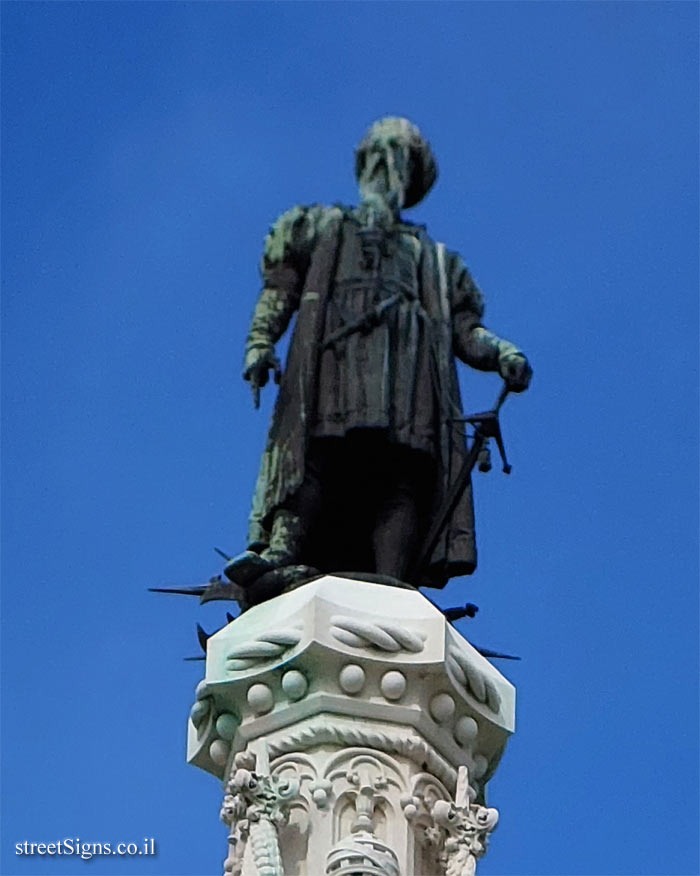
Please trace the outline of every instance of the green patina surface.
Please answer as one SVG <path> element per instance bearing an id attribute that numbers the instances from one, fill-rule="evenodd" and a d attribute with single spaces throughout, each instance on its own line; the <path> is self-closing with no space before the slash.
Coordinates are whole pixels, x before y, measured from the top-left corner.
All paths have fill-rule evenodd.
<path id="1" fill-rule="evenodd" d="M 405 221 L 400 210 L 421 201 L 436 180 L 437 166 L 429 145 L 410 121 L 392 118 L 375 122 L 356 150 L 356 171 L 361 197 L 359 206 L 294 206 L 278 219 L 267 234 L 261 266 L 263 285 L 246 344 L 244 374 L 257 397 L 273 371 L 280 388 L 254 499 L 248 544 L 274 565 L 307 560 L 316 533 L 319 502 L 331 516 L 346 502 L 354 513 L 376 518 L 375 534 L 404 554 L 416 549 L 398 536 L 402 525 L 415 544 L 448 491 L 466 453 L 464 435 L 454 422 L 462 413 L 454 359 L 481 370 L 499 372 L 513 392 L 526 389 L 532 372 L 525 356 L 515 345 L 483 327 L 484 299 L 460 256 L 431 240 L 424 228 Z M 354 498 L 349 487 L 329 501 L 321 496 L 330 459 L 347 452 L 349 469 L 356 464 L 357 435 L 371 433 L 392 450 L 385 469 L 406 450 L 415 454 L 406 468 L 424 469 L 423 482 L 410 484 L 409 472 L 393 474 L 395 496 Z M 476 560 L 471 488 L 466 488 L 417 583 L 442 586 L 451 575 L 472 572 Z M 405 557 L 382 569 L 375 549 L 375 567 L 358 551 L 357 570 L 389 572 L 399 578 L 407 570 Z M 275 347 L 296 313 L 297 318 L 284 373 L 275 357 Z M 369 455 L 383 459 L 382 445 L 374 442 Z M 333 551 L 324 555 L 325 571 L 333 571 Z"/>

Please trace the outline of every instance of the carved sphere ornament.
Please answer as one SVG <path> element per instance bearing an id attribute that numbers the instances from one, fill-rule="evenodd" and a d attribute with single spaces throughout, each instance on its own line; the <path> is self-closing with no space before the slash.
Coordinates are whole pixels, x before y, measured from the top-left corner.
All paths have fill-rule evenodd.
<path id="1" fill-rule="evenodd" d="M 190 716 L 195 727 L 199 727 L 203 722 L 209 713 L 210 709 L 210 702 L 206 700 L 196 700 L 190 711 Z"/>
<path id="2" fill-rule="evenodd" d="M 382 676 L 380 688 L 383 694 L 388 700 L 399 700 L 405 693 L 407 684 L 405 676 L 400 671 L 392 670 Z"/>
<path id="3" fill-rule="evenodd" d="M 274 704 L 274 698 L 271 690 L 268 685 L 260 683 L 252 685 L 249 689 L 247 695 L 247 701 L 252 710 L 257 714 L 263 714 L 271 710 Z"/>
<path id="4" fill-rule="evenodd" d="M 232 740 L 239 725 L 239 722 L 235 715 L 225 712 L 218 716 L 215 726 L 220 737 L 225 740 Z"/>
<path id="5" fill-rule="evenodd" d="M 308 689 L 308 682 L 305 676 L 299 670 L 290 670 L 283 675 L 281 684 L 283 690 L 290 700 L 297 701 L 301 699 L 305 696 Z"/>
<path id="6" fill-rule="evenodd" d="M 226 764 L 230 751 L 230 747 L 228 743 L 221 739 L 217 739 L 212 742 L 209 749 L 209 752 L 213 761 L 217 764 L 222 766 Z"/>
<path id="7" fill-rule="evenodd" d="M 478 731 L 478 724 L 474 719 L 468 716 L 464 716 L 457 721 L 455 728 L 455 736 L 458 742 L 465 746 L 471 745 L 477 737 Z"/>
<path id="8" fill-rule="evenodd" d="M 482 755 L 477 755 L 474 757 L 473 768 L 473 773 L 475 778 L 479 778 L 483 777 L 487 770 L 488 766 L 488 762 L 486 758 Z"/>
<path id="9" fill-rule="evenodd" d="M 456 707 L 454 699 L 449 694 L 441 693 L 434 696 L 430 702 L 430 712 L 433 718 L 439 723 L 444 723 L 451 720 L 454 716 Z"/>
<path id="10" fill-rule="evenodd" d="M 356 664 L 346 664 L 339 673 L 339 682 L 340 686 L 344 692 L 352 695 L 358 693 L 363 689 L 365 682 L 365 672 L 363 668 Z"/>

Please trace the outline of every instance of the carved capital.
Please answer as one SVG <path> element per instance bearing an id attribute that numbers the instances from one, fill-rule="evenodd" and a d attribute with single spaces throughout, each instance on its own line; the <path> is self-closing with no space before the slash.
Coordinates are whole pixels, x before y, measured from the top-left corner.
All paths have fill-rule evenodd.
<path id="1" fill-rule="evenodd" d="M 221 817 L 230 829 L 226 876 L 282 876 L 282 851 L 290 873 L 302 861 L 310 861 L 332 876 L 353 872 L 431 876 L 470 876 L 483 853 L 498 813 L 485 807 L 485 786 L 496 767 L 514 723 L 514 687 L 466 641 L 420 593 L 326 575 L 250 609 L 208 640 L 206 678 L 198 687 L 189 728 L 189 760 L 225 781 Z"/>
<path id="2" fill-rule="evenodd" d="M 225 873 L 234 876 L 241 872 L 246 842 L 250 837 L 255 865 L 260 876 L 284 876 L 279 845 L 278 828 L 286 822 L 289 814 L 289 804 L 299 795 L 299 783 L 294 777 L 286 776 L 282 777 L 270 775 L 266 751 L 255 765 L 259 771 L 253 771 L 250 752 L 243 752 L 236 756 L 222 805 L 221 818 L 230 827 L 229 844 L 229 856 L 225 863 Z"/>
<path id="3" fill-rule="evenodd" d="M 485 854 L 489 835 L 496 826 L 499 818 L 497 810 L 473 803 L 470 798 L 474 795 L 468 784 L 468 771 L 463 765 L 459 770 L 457 788 L 454 801 L 442 794 L 437 786 L 426 788 L 402 800 L 404 815 L 421 833 L 422 841 L 437 848 L 446 876 L 471 876 L 475 873 L 477 860 Z"/>

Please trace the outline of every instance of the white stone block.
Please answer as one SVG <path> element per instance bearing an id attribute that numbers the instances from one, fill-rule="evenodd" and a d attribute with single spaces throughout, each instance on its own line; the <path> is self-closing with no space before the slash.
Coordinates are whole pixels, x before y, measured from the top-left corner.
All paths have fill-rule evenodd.
<path id="1" fill-rule="evenodd" d="M 496 822 L 483 805 L 485 784 L 495 768 L 514 725 L 515 688 L 447 622 L 441 612 L 419 592 L 326 575 L 247 611 L 208 640 L 205 684 L 199 686 L 189 725 L 188 760 L 230 783 L 242 775 L 239 760 L 258 756 L 252 773 L 265 778 L 270 821 L 267 840 L 274 836 L 286 874 L 342 874 L 355 854 L 377 859 L 379 871 L 404 876 L 430 876 L 444 872 L 449 848 L 460 849 L 471 861 L 484 852 L 474 837 L 486 835 Z M 258 824 L 236 866 L 229 858 L 229 872 L 256 876 L 255 850 L 263 847 Z M 263 805 L 250 788 L 239 783 L 231 796 L 239 810 Z M 440 802 L 453 810 L 455 822 L 440 822 Z M 240 814 L 225 819 L 239 831 Z M 472 851 L 466 852 L 466 835 L 472 836 Z M 295 788 L 293 799 L 284 797 L 287 787 Z M 479 813 L 484 825 L 474 827 Z"/>

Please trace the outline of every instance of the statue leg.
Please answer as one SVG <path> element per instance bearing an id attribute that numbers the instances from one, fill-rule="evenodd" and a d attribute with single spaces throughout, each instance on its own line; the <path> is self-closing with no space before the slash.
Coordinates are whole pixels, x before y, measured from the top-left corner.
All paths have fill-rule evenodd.
<path id="1" fill-rule="evenodd" d="M 385 466 L 386 480 L 378 506 L 373 537 L 373 546 L 376 572 L 403 580 L 421 540 L 425 511 L 433 470 L 433 461 L 429 455 L 403 447 L 389 445 Z"/>
<path id="2" fill-rule="evenodd" d="M 261 556 L 275 567 L 290 565 L 303 561 L 303 551 L 307 534 L 312 530 L 321 508 L 323 479 L 326 456 L 324 442 L 318 441 L 313 444 L 305 461 L 304 480 L 292 500 L 277 510 L 273 520 L 269 546 L 261 552 Z"/>
<path id="3" fill-rule="evenodd" d="M 322 475 L 324 459 L 323 447 L 317 446 L 305 462 L 305 471 L 303 483 L 290 502 L 276 509 L 272 520 L 269 544 L 261 551 L 247 550 L 233 558 L 225 567 L 224 572 L 229 579 L 244 587 L 250 587 L 262 576 L 276 569 L 297 564 L 301 560 L 305 539 L 320 509 Z"/>
<path id="4" fill-rule="evenodd" d="M 272 567 L 276 568 L 296 563 L 299 559 L 306 528 L 304 518 L 294 511 L 281 507 L 275 514 L 273 521 L 269 546 L 262 551 L 260 555 Z"/>
<path id="5" fill-rule="evenodd" d="M 409 485 L 401 485 L 392 496 L 385 501 L 379 510 L 373 535 L 373 543 L 376 573 L 392 576 L 401 580 L 408 569 L 415 545 L 418 528 L 418 511 L 416 498 Z"/>
<path id="6" fill-rule="evenodd" d="M 420 530 L 422 485 L 420 480 L 406 470 L 393 479 L 378 509 L 372 540 L 374 551 L 375 570 L 382 575 L 390 575 L 401 580 L 408 570 L 419 539 Z"/>
<path id="7" fill-rule="evenodd" d="M 378 510 L 373 536 L 373 544 L 376 573 L 389 575 L 402 580 L 408 569 L 418 540 L 419 528 L 419 505 L 416 485 L 411 483 L 407 474 L 402 481 L 394 485 L 391 495 L 385 498 Z"/>

